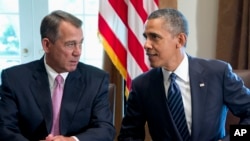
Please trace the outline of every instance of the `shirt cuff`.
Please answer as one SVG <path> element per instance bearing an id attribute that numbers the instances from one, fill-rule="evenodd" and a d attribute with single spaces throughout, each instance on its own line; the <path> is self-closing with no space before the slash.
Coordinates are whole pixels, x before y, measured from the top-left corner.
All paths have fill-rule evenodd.
<path id="1" fill-rule="evenodd" d="M 79 141 L 79 140 L 76 136 L 72 136 L 70 137 L 74 138 L 75 141 Z"/>

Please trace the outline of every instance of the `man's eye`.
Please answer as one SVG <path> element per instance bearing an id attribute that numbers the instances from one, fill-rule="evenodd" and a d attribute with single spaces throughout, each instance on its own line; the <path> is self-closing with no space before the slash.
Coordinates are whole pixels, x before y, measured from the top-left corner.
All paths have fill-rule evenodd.
<path id="1" fill-rule="evenodd" d="M 150 36 L 152 37 L 150 38 L 153 38 L 154 39 L 158 37 L 158 36 L 154 34 Z"/>
<path id="2" fill-rule="evenodd" d="M 77 44 L 73 42 L 69 42 L 71 43 L 66 43 L 66 46 L 69 47 L 73 47 Z"/>

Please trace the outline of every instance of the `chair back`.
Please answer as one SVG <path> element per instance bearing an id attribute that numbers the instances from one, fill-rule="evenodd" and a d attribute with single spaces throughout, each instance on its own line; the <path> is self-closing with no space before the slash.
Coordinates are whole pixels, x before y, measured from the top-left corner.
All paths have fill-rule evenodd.
<path id="1" fill-rule="evenodd" d="M 115 107 L 116 103 L 116 88 L 115 84 L 110 83 L 109 86 L 109 94 L 110 108 L 113 115 L 113 125 L 115 121 L 115 109 L 116 105 Z"/>

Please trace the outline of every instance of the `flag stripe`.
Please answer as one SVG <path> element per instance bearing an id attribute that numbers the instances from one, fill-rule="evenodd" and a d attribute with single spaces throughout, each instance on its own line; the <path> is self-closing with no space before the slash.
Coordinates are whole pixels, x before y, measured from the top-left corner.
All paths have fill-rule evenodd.
<path id="1" fill-rule="evenodd" d="M 106 8 L 110 10 L 107 10 L 103 7 L 102 7 L 99 9 L 103 11 L 101 12 L 99 12 L 99 16 L 102 16 L 103 20 L 107 23 L 107 25 L 103 25 L 100 23 L 98 23 L 99 30 L 100 29 L 106 30 L 104 29 L 107 28 L 107 27 L 111 29 L 113 33 L 117 36 L 117 38 L 122 44 L 125 49 L 127 46 L 127 28 L 125 24 L 123 22 L 119 15 L 115 14 L 109 14 L 112 13 L 116 13 L 112 6 L 108 1 L 104 0 L 103 0 L 99 2 L 101 5 L 105 5 Z M 115 48 L 114 46 L 113 48 Z"/>
<path id="2" fill-rule="evenodd" d="M 147 17 L 147 13 L 144 8 L 143 5 L 144 5 L 142 0 L 130 0 L 130 1 L 135 8 L 137 12 L 140 16 L 144 24 L 145 20 L 146 22 Z"/>
<path id="3" fill-rule="evenodd" d="M 136 37 L 137 41 L 138 39 L 141 45 L 141 47 L 143 47 L 144 41 L 145 41 L 143 36 L 142 36 L 144 28 L 144 23 L 141 18 L 140 16 L 135 9 L 135 7 L 133 5 L 129 4 L 129 8 L 128 15 L 132 15 L 130 16 L 129 16 L 128 20 L 129 28 L 133 33 Z M 136 19 L 138 20 L 133 20 Z M 129 35 L 128 36 L 129 38 Z M 129 40 L 128 41 L 129 43 Z"/>
<path id="4" fill-rule="evenodd" d="M 127 64 L 126 61 L 127 52 L 124 48 L 120 41 L 117 37 L 112 31 L 109 27 L 104 19 L 99 14 L 99 26 L 104 26 L 107 28 L 99 28 L 99 32 L 102 33 L 101 35 L 104 40 L 109 44 L 108 47 L 110 47 L 114 53 L 115 58 L 112 59 L 116 59 L 112 62 L 118 65 L 117 63 L 118 60 L 121 67 L 122 65 L 125 71 L 126 69 Z M 123 72 L 122 75 L 123 76 L 125 77 L 126 75 L 126 71 L 125 72 L 121 71 Z M 110 52 L 107 54 L 109 55 L 112 53 Z M 104 49 L 107 50 L 109 49 Z"/>
<path id="5" fill-rule="evenodd" d="M 142 70 L 142 71 L 146 71 L 148 70 L 148 66 L 145 64 L 144 59 L 144 54 L 145 56 L 144 50 L 140 43 L 138 41 L 136 37 L 136 35 L 135 37 L 131 30 L 129 30 L 128 33 L 129 40 L 128 41 L 128 47 L 130 52 L 135 60 Z"/>
<path id="6" fill-rule="evenodd" d="M 158 5 L 159 5 L 159 1 L 158 0 L 154 0 L 154 2 L 156 5 L 155 9 L 157 9 Z M 152 9 L 152 11 L 153 11 L 153 10 Z"/>
<path id="7" fill-rule="evenodd" d="M 144 40 L 143 35 L 142 37 L 144 23 L 147 17 L 147 14 L 143 8 L 143 1 L 141 0 L 130 0 L 128 4 L 128 21 L 129 25 L 128 30 L 128 49 L 131 54 L 133 58 L 140 67 L 143 73 L 144 72 L 148 70 L 148 68 L 147 64 L 145 64 L 144 58 L 145 54 L 143 46 L 143 42 Z M 128 69 L 128 73 L 132 75 L 130 76 L 133 78 L 137 76 L 139 74 L 133 73 L 133 67 L 132 65 L 131 69 Z M 130 56 L 127 56 L 128 59 L 126 60 L 128 61 Z"/>
<path id="8" fill-rule="evenodd" d="M 99 10 L 99 21 L 98 25 L 100 37 L 103 44 L 104 48 L 111 60 L 119 71 L 126 82 L 126 96 L 128 96 L 128 92 L 131 86 L 131 81 L 140 74 L 150 69 L 148 61 L 146 58 L 144 47 L 143 48 L 145 39 L 142 35 L 145 22 L 149 13 L 158 8 L 158 0 L 101 0 Z"/>
<path id="9" fill-rule="evenodd" d="M 118 0 L 109 0 L 110 4 L 111 4 L 113 9 L 115 10 L 116 14 L 117 15 L 119 16 L 127 28 L 127 9 L 128 11 L 127 5 L 124 0 L 119 0 L 119 3 Z"/>

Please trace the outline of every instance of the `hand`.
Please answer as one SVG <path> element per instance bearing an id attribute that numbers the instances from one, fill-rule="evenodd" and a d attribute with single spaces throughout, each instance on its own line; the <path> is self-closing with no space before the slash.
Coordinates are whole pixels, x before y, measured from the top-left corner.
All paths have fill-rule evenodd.
<path id="1" fill-rule="evenodd" d="M 46 140 L 44 141 L 75 141 L 75 139 L 71 137 L 67 137 L 60 135 L 54 136 L 51 134 L 49 134 L 46 138 Z"/>

